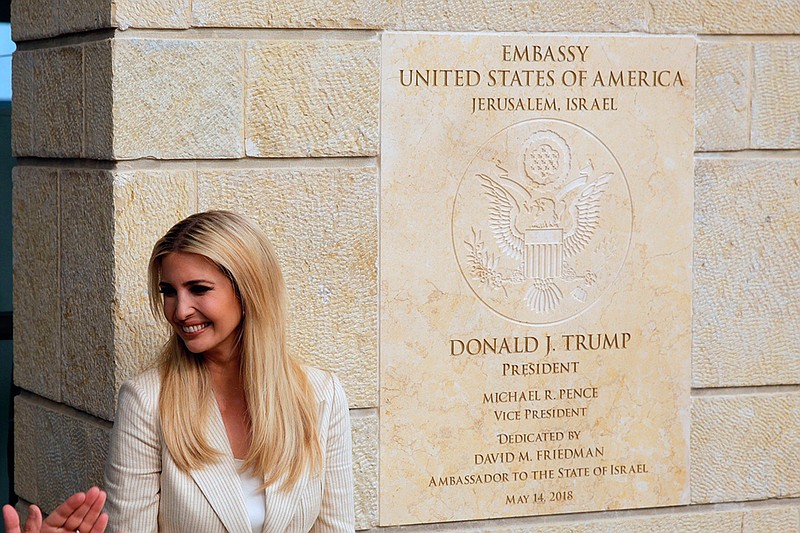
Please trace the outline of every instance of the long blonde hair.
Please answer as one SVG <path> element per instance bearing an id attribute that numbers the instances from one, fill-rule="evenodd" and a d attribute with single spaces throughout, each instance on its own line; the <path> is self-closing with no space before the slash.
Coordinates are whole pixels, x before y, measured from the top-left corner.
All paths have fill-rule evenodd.
<path id="1" fill-rule="evenodd" d="M 304 369 L 286 350 L 286 288 L 275 253 L 265 234 L 249 219 L 228 211 L 209 211 L 193 215 L 176 224 L 155 244 L 148 267 L 150 303 L 154 314 L 163 317 L 163 303 L 159 290 L 162 260 L 165 256 L 174 252 L 199 254 L 209 259 L 231 280 L 242 307 L 242 320 L 239 327 L 240 372 L 251 422 L 251 441 L 243 466 L 264 478 L 266 486 L 283 479 L 281 489 L 291 489 L 306 470 L 317 471 L 321 468 L 321 448 L 317 428 L 317 403 Z M 210 377 L 201 354 L 190 353 L 174 331 L 161 352 L 160 366 L 162 382 L 159 402 L 162 430 L 166 445 L 177 466 L 185 472 L 215 462 L 222 453 L 208 443 L 207 429 L 214 400 Z"/>

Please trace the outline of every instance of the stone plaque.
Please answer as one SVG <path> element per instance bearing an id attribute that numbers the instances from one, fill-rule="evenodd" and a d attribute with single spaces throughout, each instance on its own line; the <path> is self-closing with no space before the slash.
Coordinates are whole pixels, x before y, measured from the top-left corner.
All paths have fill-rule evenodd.
<path id="1" fill-rule="evenodd" d="M 385 33 L 382 44 L 380 232 L 380 525 L 390 525 L 687 504 L 688 488 L 695 40 L 682 37 L 571 35 Z"/>

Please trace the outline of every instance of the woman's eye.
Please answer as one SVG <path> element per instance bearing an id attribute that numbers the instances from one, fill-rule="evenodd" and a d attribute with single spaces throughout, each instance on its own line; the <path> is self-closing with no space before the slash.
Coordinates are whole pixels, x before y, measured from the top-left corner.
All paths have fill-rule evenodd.
<path id="1" fill-rule="evenodd" d="M 175 295 L 175 290 L 171 287 L 160 287 L 159 290 L 160 293 L 165 296 L 171 296 Z"/>
<path id="2" fill-rule="evenodd" d="M 194 294 L 203 294 L 211 290 L 211 288 L 206 286 L 196 285 L 198 286 L 192 286 L 190 291 Z"/>

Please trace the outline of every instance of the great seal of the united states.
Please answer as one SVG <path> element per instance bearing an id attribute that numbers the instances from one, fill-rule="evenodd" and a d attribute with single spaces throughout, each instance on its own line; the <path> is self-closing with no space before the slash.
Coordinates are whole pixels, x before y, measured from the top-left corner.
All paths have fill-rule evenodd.
<path id="1" fill-rule="evenodd" d="M 514 124 L 491 136 L 468 163 L 455 195 L 452 218 L 452 240 L 456 261 L 465 281 L 478 299 L 495 312 L 514 322 L 535 325 L 560 323 L 578 315 L 598 302 L 617 279 L 629 251 L 633 220 L 633 208 L 627 178 L 616 157 L 600 139 L 588 130 L 573 123 L 552 119 L 533 119 Z"/>

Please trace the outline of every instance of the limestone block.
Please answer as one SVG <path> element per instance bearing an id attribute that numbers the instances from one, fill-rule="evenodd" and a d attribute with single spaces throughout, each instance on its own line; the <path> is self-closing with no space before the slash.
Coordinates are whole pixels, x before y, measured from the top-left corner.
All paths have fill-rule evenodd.
<path id="1" fill-rule="evenodd" d="M 153 158 L 159 159 L 212 158 L 235 158 L 243 155 L 242 111 L 243 93 L 241 44 L 236 41 L 138 39 L 118 39 L 114 46 L 114 154 L 116 159 Z"/>
<path id="2" fill-rule="evenodd" d="M 113 7 L 117 2 L 110 0 L 61 0 L 61 5 L 59 12 L 60 21 L 59 28 L 59 34 L 65 34 L 113 27 L 112 16 Z"/>
<path id="3" fill-rule="evenodd" d="M 368 156 L 377 154 L 378 141 L 379 43 L 372 41 L 318 41 L 252 41 L 247 44 L 247 78 L 246 131 L 247 155 L 258 157 Z"/>
<path id="4" fill-rule="evenodd" d="M 27 396 L 23 393 L 14 398 L 14 464 L 15 477 L 13 490 L 21 498 L 38 500 L 38 478 L 37 474 L 38 462 L 35 456 L 36 448 L 41 444 L 35 441 L 39 435 L 35 434 L 38 412 L 25 400 Z M 27 427 L 28 431 L 22 429 Z"/>
<path id="5" fill-rule="evenodd" d="M 744 519 L 742 527 L 742 533 L 781 533 L 800 530 L 800 514 L 797 507 L 792 508 L 752 510 L 744 514 Z"/>
<path id="6" fill-rule="evenodd" d="M 36 107 L 34 70 L 35 52 L 16 51 L 13 56 L 12 79 L 12 153 L 16 156 L 33 155 L 34 120 L 33 115 Z"/>
<path id="7" fill-rule="evenodd" d="M 376 168 L 341 168 L 271 169 L 228 171 L 198 171 L 199 208 L 203 210 L 215 208 L 231 209 L 251 217 L 263 227 L 275 245 L 287 284 L 290 303 L 289 345 L 291 350 L 308 363 L 337 372 L 346 390 L 351 407 L 375 407 L 377 402 L 377 253 Z"/>
<path id="8" fill-rule="evenodd" d="M 114 210 L 111 177 L 108 171 L 87 171 L 71 170 L 62 172 L 61 185 L 61 225 L 60 229 L 62 341 L 63 359 L 62 377 L 64 402 L 77 408 L 111 420 L 114 410 L 114 352 L 113 305 L 115 293 L 114 267 Z"/>
<path id="9" fill-rule="evenodd" d="M 476 31 L 480 30 L 503 31 L 586 31 L 608 32 L 644 31 L 646 27 L 647 3 L 641 0 L 602 0 L 594 2 L 585 1 L 564 3 L 547 0 L 520 2 L 512 0 L 404 0 L 401 4 L 401 22 L 393 29 L 432 31 Z"/>
<path id="10" fill-rule="evenodd" d="M 188 28 L 190 24 L 190 0 L 17 0 L 12 7 L 12 32 L 15 41 L 37 39 L 78 32 L 117 27 L 124 30 L 130 27 L 141 28 Z"/>
<path id="11" fill-rule="evenodd" d="M 113 143 L 114 135 L 113 104 L 114 96 L 112 84 L 113 78 L 112 49 L 114 42 L 110 40 L 103 40 L 84 44 L 85 108 L 85 157 L 95 159 L 113 159 Z"/>
<path id="12" fill-rule="evenodd" d="M 718 151 L 747 149 L 749 145 L 750 80 L 752 67 L 751 60 L 751 45 L 740 43 L 701 42 L 698 46 L 697 65 L 696 118 L 696 150 L 701 151 Z"/>
<path id="13" fill-rule="evenodd" d="M 60 2 L 51 0 L 17 0 L 11 3 L 11 27 L 13 40 L 17 42 L 33 39 L 55 36 L 59 34 L 59 6 Z"/>
<path id="14" fill-rule="evenodd" d="M 733 396 L 694 397 L 692 406 L 691 463 L 691 491 L 693 503 L 753 500 L 796 497 L 800 495 L 800 473 L 797 468 L 800 458 L 800 394 L 795 393 Z"/>
<path id="15" fill-rule="evenodd" d="M 191 0 L 115 0 L 114 5 L 114 22 L 116 26 L 123 30 L 130 27 L 139 28 L 188 28 L 190 24 L 190 18 Z M 228 9 L 232 11 L 238 11 L 239 7 L 233 8 L 228 3 Z"/>
<path id="16" fill-rule="evenodd" d="M 76 32 L 108 28 L 112 26 L 111 13 L 113 0 L 15 0 L 11 6 L 12 34 L 14 41 L 18 42 L 27 40 L 44 38 Z"/>
<path id="17" fill-rule="evenodd" d="M 277 27 L 300 28 L 384 28 L 397 19 L 400 3 L 396 0 L 379 2 L 360 0 L 345 2 L 333 0 L 319 0 L 300 2 L 273 2 L 266 0 L 242 0 L 238 2 L 236 9 L 231 9 L 229 1 L 224 0 L 194 0 L 192 4 L 193 25 L 198 26 L 229 27 Z"/>
<path id="18" fill-rule="evenodd" d="M 169 329 L 164 320 L 151 316 L 147 293 L 147 266 L 153 245 L 174 224 L 195 211 L 195 181 L 192 171 L 116 171 L 113 178 L 114 220 L 114 268 L 116 284 L 116 294 L 113 307 L 116 390 L 125 380 L 137 374 L 156 357 L 165 340 Z"/>
<path id="19" fill-rule="evenodd" d="M 34 61 L 34 102 L 32 118 L 34 126 L 32 153 L 41 157 L 82 157 L 83 123 L 83 65 L 82 50 L 80 46 L 65 46 L 61 47 L 36 50 Z"/>
<path id="20" fill-rule="evenodd" d="M 754 45 L 755 53 L 752 130 L 752 147 L 757 148 L 800 149 L 800 106 L 797 96 L 800 91 L 800 43 L 779 43 L 759 43 Z M 796 3 L 794 12 L 800 12 Z M 800 14 L 797 18 L 800 25 Z"/>
<path id="21" fill-rule="evenodd" d="M 15 492 L 25 500 L 36 502 L 45 512 L 49 512 L 68 496 L 93 485 L 102 486 L 104 463 L 110 439 L 110 424 L 74 410 L 28 394 L 15 397 Z"/>
<path id="22" fill-rule="evenodd" d="M 355 492 L 356 530 L 368 529 L 376 525 L 377 517 L 377 490 L 378 474 L 377 470 L 378 450 L 378 425 L 377 414 L 371 410 L 356 410 L 351 412 L 353 440 L 353 461 Z"/>
<path id="23" fill-rule="evenodd" d="M 693 356 L 693 386 L 701 387 L 740 386 L 774 384 L 794 384 L 800 382 L 800 360 L 797 356 L 797 347 L 800 342 L 800 280 L 797 275 L 797 265 L 800 261 L 800 242 L 797 237 L 800 224 L 800 159 L 699 159 L 695 168 L 695 214 Z"/>
<path id="24" fill-rule="evenodd" d="M 797 509 L 769 508 L 756 511 L 714 511 L 679 513 L 667 511 L 656 511 L 646 516 L 624 516 L 606 517 L 602 519 L 589 519 L 584 515 L 576 515 L 564 517 L 536 517 L 516 519 L 502 523 L 488 523 L 480 521 L 451 525 L 445 530 L 454 533 L 475 533 L 489 531 L 496 533 L 673 533 L 728 533 L 732 532 L 751 533 L 761 532 L 770 533 L 797 531 Z M 388 533 L 419 533 L 431 531 L 431 525 L 396 528 L 380 528 Z M 765 529 L 751 529 L 754 525 Z M 773 529 L 777 526 L 787 527 L 784 529 Z M 790 520 L 794 514 L 794 523 Z"/>
<path id="25" fill-rule="evenodd" d="M 13 218 L 14 310 L 14 381 L 20 387 L 57 401 L 61 401 L 61 362 L 59 294 L 59 248 L 58 173 L 56 169 L 17 166 L 13 172 Z"/>
<path id="26" fill-rule="evenodd" d="M 63 171 L 61 195 L 61 257 L 62 323 L 64 402 L 108 420 L 113 419 L 116 391 L 123 381 L 138 372 L 153 359 L 164 340 L 166 327 L 150 315 L 146 292 L 146 267 L 153 244 L 172 225 L 194 210 L 194 181 L 191 171 Z"/>
<path id="27" fill-rule="evenodd" d="M 648 3 L 650 10 L 649 32 L 658 33 L 748 34 L 794 34 L 800 26 L 800 12 L 795 1 L 790 0 L 753 0 L 746 2 L 734 0 L 690 0 L 678 2 L 670 0 L 653 0 Z"/>

